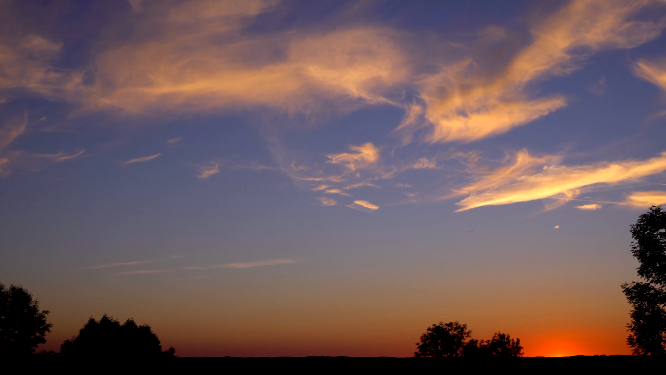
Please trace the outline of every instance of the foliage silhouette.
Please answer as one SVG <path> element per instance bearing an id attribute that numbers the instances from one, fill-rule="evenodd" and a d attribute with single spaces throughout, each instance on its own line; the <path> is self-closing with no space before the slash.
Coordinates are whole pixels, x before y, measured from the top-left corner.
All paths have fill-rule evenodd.
<path id="1" fill-rule="evenodd" d="M 420 337 L 420 341 L 416 343 L 418 349 L 414 354 L 415 357 L 459 357 L 463 355 L 463 349 L 471 336 L 471 331 L 468 330 L 466 324 L 461 324 L 457 321 L 454 322 L 433 324 L 432 326 L 427 328 L 426 332 Z"/>
<path id="2" fill-rule="evenodd" d="M 46 342 L 45 336 L 50 330 L 52 326 L 47 320 L 48 310 L 39 311 L 39 304 L 28 291 L 19 286 L 12 285 L 8 288 L 0 282 L 0 357 L 19 357 L 33 354 L 38 345 Z"/>
<path id="3" fill-rule="evenodd" d="M 638 274 L 646 282 L 635 282 L 622 284 L 622 288 L 625 295 L 632 308 L 630 313 L 631 321 L 627 326 L 630 333 L 627 339 L 627 343 L 632 349 L 634 355 L 649 356 L 666 356 L 666 213 L 661 206 L 652 206 L 647 213 L 641 215 L 636 223 L 631 226 L 631 233 L 634 240 L 631 245 L 633 256 L 639 261 Z"/>
<path id="4" fill-rule="evenodd" d="M 500 332 L 496 332 L 491 339 L 479 342 L 478 346 L 479 350 L 475 355 L 485 357 L 523 357 L 523 348 L 520 343 L 520 339 L 512 339 L 509 334 L 505 334 Z"/>
<path id="5" fill-rule="evenodd" d="M 513 339 L 507 334 L 496 332 L 490 340 L 477 340 L 471 338 L 472 332 L 467 329 L 467 325 L 454 322 L 433 324 L 425 333 L 421 335 L 420 341 L 416 343 L 418 349 L 414 354 L 415 357 L 519 357 L 523 356 L 523 348 L 520 343 L 520 339 Z"/>
<path id="6" fill-rule="evenodd" d="M 80 331 L 78 336 L 66 341 L 62 344 L 60 353 L 63 358 L 102 358 L 125 359 L 152 359 L 175 356 L 175 350 L 172 346 L 168 351 L 162 351 L 160 340 L 152 331 L 151 327 L 147 325 L 138 326 L 131 318 L 121 325 L 119 321 L 105 315 L 98 321 L 91 317 Z"/>

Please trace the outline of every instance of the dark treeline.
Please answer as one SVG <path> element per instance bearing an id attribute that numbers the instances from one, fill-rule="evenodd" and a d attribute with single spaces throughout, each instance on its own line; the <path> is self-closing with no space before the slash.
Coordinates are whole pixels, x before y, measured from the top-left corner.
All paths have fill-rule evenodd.
<path id="1" fill-rule="evenodd" d="M 499 357 L 523 357 L 523 348 L 520 343 L 520 339 L 512 339 L 510 335 L 498 332 L 494 334 L 490 340 L 477 340 L 471 338 L 472 331 L 467 329 L 467 325 L 454 322 L 434 324 L 421 336 L 420 341 L 416 343 L 418 349 L 414 354 L 415 357 L 472 357 L 476 358 Z"/>
<path id="2" fill-rule="evenodd" d="M 119 360 L 128 359 L 158 359 L 174 357 L 176 352 L 173 347 L 163 352 L 160 341 L 149 325 L 137 325 L 131 318 L 121 325 L 119 321 L 105 315 L 98 321 L 91 317 L 75 337 L 66 341 L 61 345 L 60 353 L 42 351 L 36 354 L 42 357 L 60 356 L 69 359 L 83 359 L 110 358 Z M 18 359 L 33 355 L 40 344 L 46 343 L 45 334 L 51 331 L 52 324 L 47 322 L 48 310 L 40 310 L 38 301 L 24 288 L 14 285 L 7 287 L 0 283 L 0 363 L 5 359 Z"/>
<path id="3" fill-rule="evenodd" d="M 622 289 L 631 307 L 627 342 L 636 356 L 666 357 L 666 213 L 661 206 L 653 206 L 631 226 L 631 234 L 634 240 L 631 245 L 631 253 L 639 262 L 638 275 L 643 281 L 622 284 Z M 175 348 L 163 351 L 159 338 L 148 325 L 138 325 L 130 318 L 123 324 L 105 314 L 100 320 L 90 318 L 76 336 L 61 344 L 60 353 L 42 351 L 38 353 L 42 358 L 59 356 L 63 358 L 82 359 L 108 358 L 119 359 L 160 359 L 175 357 Z M 23 358 L 35 354 L 37 348 L 46 342 L 46 334 L 51 331 L 52 324 L 47 321 L 49 310 L 40 310 L 38 301 L 26 290 L 16 285 L 6 286 L 0 283 L 0 360 Z M 518 338 L 512 338 L 509 334 L 497 332 L 488 340 L 474 340 L 466 324 L 455 322 L 433 324 L 421 336 L 414 357 L 483 358 L 523 357 L 523 348 Z"/>

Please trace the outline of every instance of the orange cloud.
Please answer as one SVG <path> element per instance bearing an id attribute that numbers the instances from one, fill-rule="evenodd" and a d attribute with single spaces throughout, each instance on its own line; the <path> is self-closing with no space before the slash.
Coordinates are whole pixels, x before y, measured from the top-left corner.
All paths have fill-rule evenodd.
<path id="1" fill-rule="evenodd" d="M 328 198 L 324 197 L 317 197 L 316 199 L 318 200 L 321 206 L 333 206 L 337 205 L 337 201 L 336 201 L 333 199 Z"/>
<path id="2" fill-rule="evenodd" d="M 392 31 L 369 27 L 351 28 L 324 33 L 289 33 L 266 35 L 253 35 L 241 32 L 255 16 L 271 9 L 275 1 L 205 1 L 186 2 L 174 7 L 166 14 L 146 14 L 152 28 L 137 27 L 135 35 L 124 45 L 101 53 L 94 62 L 95 82 L 84 104 L 90 109 L 119 108 L 129 113 L 151 113 L 157 110 L 182 112 L 203 111 L 232 111 L 249 107 L 265 107 L 287 112 L 300 112 L 308 115 L 340 109 L 353 109 L 360 103 L 391 103 L 384 93 L 392 87 L 407 80 L 408 70 L 403 52 L 393 42 Z"/>
<path id="3" fill-rule="evenodd" d="M 350 204 L 346 206 L 353 209 L 364 211 L 367 212 L 373 212 L 380 208 L 379 207 L 379 206 L 373 204 L 367 201 L 361 200 L 357 200 Z"/>
<path id="4" fill-rule="evenodd" d="M 662 23 L 634 21 L 628 18 L 648 5 L 658 3 L 652 0 L 645 0 L 628 2 L 620 0 L 575 0 L 532 29 L 533 41 L 515 54 L 499 73 L 488 76 L 488 71 L 497 64 L 496 60 L 490 62 L 465 59 L 456 64 L 444 68 L 438 73 L 421 81 L 421 96 L 425 105 L 410 105 L 407 114 L 398 129 L 404 132 L 407 141 L 412 138 L 410 132 L 425 126 L 431 129 L 425 140 L 432 143 L 457 141 L 468 142 L 507 132 L 511 129 L 546 115 L 566 105 L 566 99 L 560 95 L 536 99 L 528 97 L 529 85 L 555 75 L 565 75 L 578 68 L 582 60 L 594 52 L 610 48 L 631 48 L 656 38 L 663 27 Z M 491 44 L 504 37 L 501 29 L 493 29 Z"/>
<path id="5" fill-rule="evenodd" d="M 666 59 L 659 59 L 661 60 L 652 61 L 640 60 L 635 64 L 634 68 L 634 72 L 637 76 L 650 82 L 656 85 L 663 90 L 666 90 Z"/>
<path id="6" fill-rule="evenodd" d="M 423 157 L 419 159 L 411 166 L 411 168 L 416 169 L 440 169 L 435 160 L 431 160 L 426 157 Z"/>
<path id="7" fill-rule="evenodd" d="M 597 184 L 613 184 L 660 173 L 666 170 L 666 151 L 657 157 L 642 161 L 601 162 L 589 165 L 569 166 L 550 165 L 559 158 L 548 156 L 541 158 L 533 158 L 524 150 L 518 153 L 513 164 L 485 174 L 476 182 L 456 191 L 457 194 L 468 194 L 468 197 L 457 203 L 461 207 L 458 211 L 463 211 L 478 207 L 493 205 L 501 205 L 550 198 L 556 200 L 556 205 L 548 208 L 553 208 L 565 203 L 576 197 L 582 188 Z"/>
<path id="8" fill-rule="evenodd" d="M 646 209 L 654 205 L 666 205 L 666 191 L 646 191 L 644 192 L 632 192 L 623 202 L 619 203 L 623 205 L 629 206 L 636 209 Z"/>
<path id="9" fill-rule="evenodd" d="M 602 208 L 603 206 L 600 204 L 585 204 L 587 205 L 576 206 L 575 208 L 583 210 L 597 210 Z"/>
<path id="10" fill-rule="evenodd" d="M 341 164 L 350 171 L 354 171 L 361 168 L 366 168 L 376 163 L 379 159 L 379 150 L 373 144 L 368 142 L 360 146 L 349 146 L 351 152 L 347 153 L 334 154 L 328 155 L 329 160 L 328 163 Z"/>
<path id="11" fill-rule="evenodd" d="M 331 194 L 337 194 L 345 196 L 351 196 L 351 195 L 345 192 L 340 189 L 334 188 L 330 189 L 327 189 L 323 191 L 324 193 Z"/>
<path id="12" fill-rule="evenodd" d="M 28 35 L 13 40 L 5 39 L 5 44 L 0 44 L 0 90 L 23 89 L 54 99 L 72 90 L 80 80 L 80 75 L 53 67 L 53 62 L 60 52 L 63 43 L 50 41 L 38 35 Z"/>

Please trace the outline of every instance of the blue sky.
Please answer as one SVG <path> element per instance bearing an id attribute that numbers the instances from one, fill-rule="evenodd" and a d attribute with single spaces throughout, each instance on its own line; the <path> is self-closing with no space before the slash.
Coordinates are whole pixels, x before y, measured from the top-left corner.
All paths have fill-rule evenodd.
<path id="1" fill-rule="evenodd" d="M 500 329 L 522 338 L 528 355 L 628 353 L 624 340 L 628 308 L 618 285 L 635 277 L 628 226 L 651 205 L 666 203 L 665 105 L 664 1 L 447 2 L 116 1 L 1 1 L 0 9 L 0 282 L 23 284 L 50 310 L 54 329 L 46 346 L 53 348 L 75 333 L 89 316 L 107 314 L 151 324 L 164 342 L 189 355 L 411 355 L 413 343 L 427 326 L 444 319 L 468 322 L 481 339 Z M 266 343 L 246 338 L 258 328 L 267 333 Z"/>

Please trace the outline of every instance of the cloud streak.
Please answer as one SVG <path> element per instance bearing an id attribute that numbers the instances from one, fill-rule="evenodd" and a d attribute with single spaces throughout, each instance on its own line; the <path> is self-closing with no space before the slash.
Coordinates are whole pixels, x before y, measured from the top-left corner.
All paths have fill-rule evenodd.
<path id="1" fill-rule="evenodd" d="M 250 268 L 259 267 L 279 265 L 300 263 L 300 261 L 296 259 L 275 259 L 271 260 L 263 260 L 254 262 L 238 263 L 232 263 L 216 265 L 208 266 L 196 266 L 186 267 L 186 269 L 191 270 L 204 270 L 225 268 L 238 269 Z"/>
<path id="2" fill-rule="evenodd" d="M 142 270 L 132 271 L 122 272 L 114 274 L 114 276 L 129 275 L 149 274 L 162 273 L 168 272 L 172 272 L 175 270 L 168 269 L 164 269 L 162 270 Z"/>
<path id="3" fill-rule="evenodd" d="M 154 261 L 129 261 L 131 262 L 110 263 L 112 264 L 99 265 L 81 268 L 78 270 L 97 269 L 110 268 L 115 267 L 132 266 L 141 264 L 154 263 Z"/>
<path id="4" fill-rule="evenodd" d="M 666 170 L 666 152 L 657 157 L 642 161 L 635 161 L 601 162 L 587 165 L 569 166 L 553 165 L 561 158 L 554 156 L 548 156 L 540 158 L 533 158 L 524 150 L 517 154 L 513 164 L 492 171 L 481 177 L 478 181 L 456 191 L 457 194 L 470 195 L 456 204 L 461 207 L 458 211 L 463 211 L 479 207 L 493 205 L 502 205 L 550 198 L 555 199 L 557 203 L 552 208 L 559 206 L 576 197 L 582 189 L 599 184 L 615 184 L 661 173 Z"/>
<path id="5" fill-rule="evenodd" d="M 380 207 L 371 203 L 367 201 L 361 200 L 357 200 L 352 203 L 353 204 L 345 205 L 348 207 L 353 209 L 362 211 L 367 212 L 373 212 L 380 208 Z"/>
<path id="6" fill-rule="evenodd" d="M 129 164 L 145 162 L 150 161 L 162 155 L 159 152 L 158 154 L 147 156 L 131 159 L 124 162 L 123 165 L 129 165 Z"/>
<path id="7" fill-rule="evenodd" d="M 628 206 L 632 208 L 639 209 L 646 209 L 653 205 L 666 205 L 666 191 L 647 191 L 643 192 L 632 192 L 624 201 L 619 204 L 623 205 Z"/>

